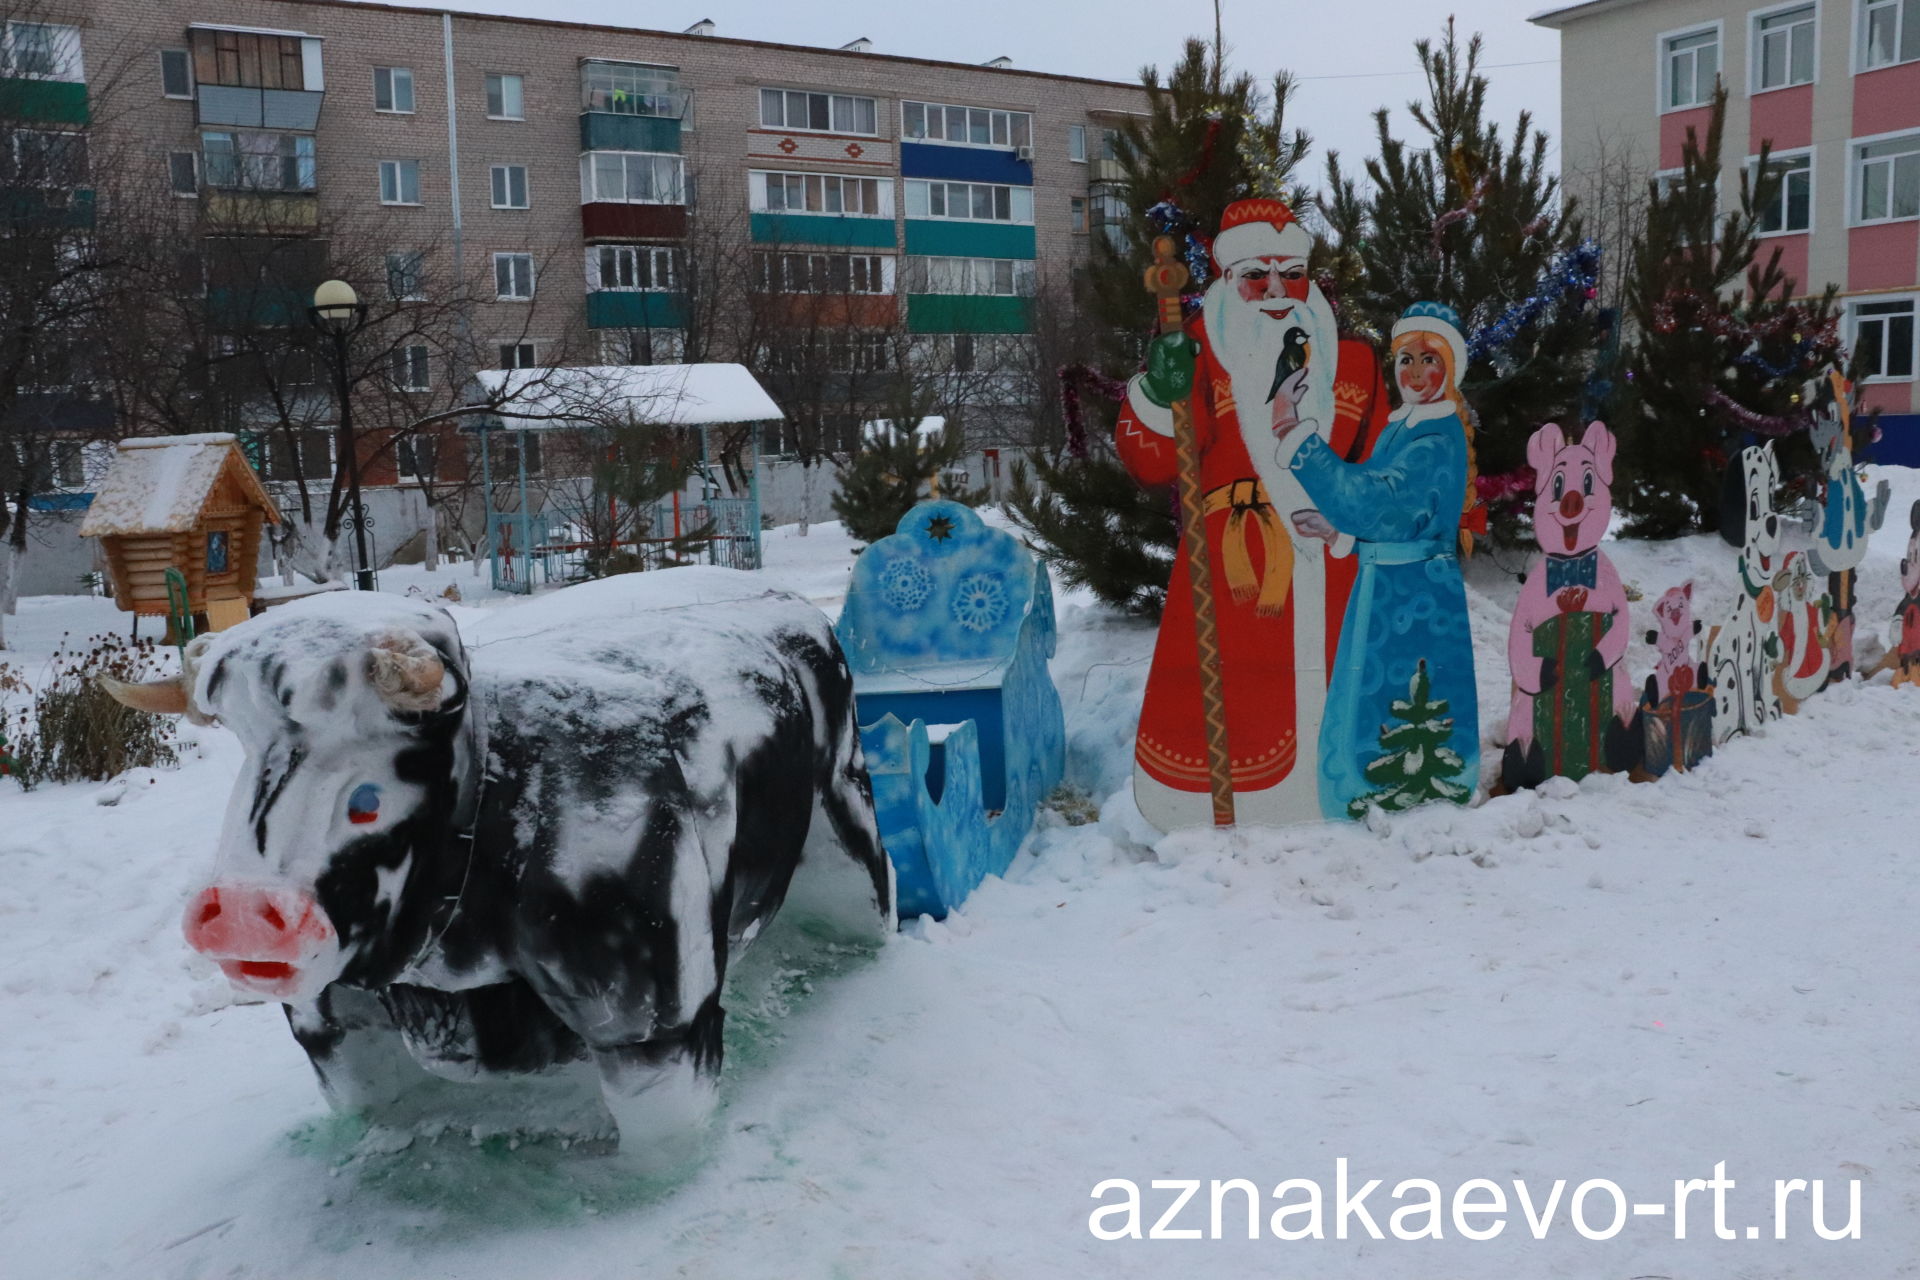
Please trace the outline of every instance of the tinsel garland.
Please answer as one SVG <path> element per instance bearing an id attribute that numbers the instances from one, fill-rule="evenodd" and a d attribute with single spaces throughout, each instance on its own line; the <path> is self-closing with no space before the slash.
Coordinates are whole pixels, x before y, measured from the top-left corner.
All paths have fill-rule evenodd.
<path id="1" fill-rule="evenodd" d="M 1577 291 L 1583 295 L 1583 302 L 1592 300 L 1597 294 L 1598 268 L 1602 250 L 1597 241 L 1590 238 L 1553 256 L 1536 282 L 1533 293 L 1513 305 L 1492 322 L 1475 328 L 1468 340 L 1469 358 L 1477 358 L 1510 345 L 1527 326 L 1568 293 Z"/>
<path id="2" fill-rule="evenodd" d="M 1211 166 L 1215 145 L 1224 121 L 1221 112 L 1216 109 L 1206 112 L 1207 125 L 1199 159 L 1194 166 L 1176 180 L 1176 185 L 1182 187 L 1190 186 Z"/>
<path id="3" fill-rule="evenodd" d="M 1533 494 L 1537 478 L 1533 467 L 1524 465 L 1512 471 L 1496 474 L 1481 474 L 1475 477 L 1474 486 L 1477 499 L 1490 507 L 1516 504 Z"/>
<path id="4" fill-rule="evenodd" d="M 1463 206 L 1443 212 L 1432 222 L 1431 233 L 1433 251 L 1436 257 L 1442 253 L 1441 239 L 1448 227 L 1471 216 L 1477 212 L 1490 188 L 1491 178 L 1486 176 L 1475 188 Z"/>
<path id="5" fill-rule="evenodd" d="M 1105 398 L 1117 402 L 1125 398 L 1128 386 L 1124 381 L 1108 378 L 1087 364 L 1062 365 L 1056 372 L 1061 388 L 1061 401 L 1066 430 L 1066 441 L 1069 454 L 1076 459 L 1084 459 L 1088 456 L 1087 439 L 1084 423 L 1080 390 L 1083 383 Z"/>
<path id="6" fill-rule="evenodd" d="M 1779 437 L 1804 429 L 1809 425 L 1809 418 L 1803 411 L 1779 416 L 1760 414 L 1737 403 L 1717 388 L 1709 388 L 1704 397 L 1707 403 L 1730 415 L 1746 429 L 1757 434 Z"/>

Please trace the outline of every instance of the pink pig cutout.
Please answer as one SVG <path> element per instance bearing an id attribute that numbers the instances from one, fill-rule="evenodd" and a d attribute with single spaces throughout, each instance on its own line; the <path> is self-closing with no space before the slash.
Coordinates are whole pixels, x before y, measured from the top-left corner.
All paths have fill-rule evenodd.
<path id="1" fill-rule="evenodd" d="M 1668 589 L 1654 605 L 1655 628 L 1647 633 L 1647 640 L 1656 647 L 1657 661 L 1648 700 L 1656 704 L 1675 694 L 1694 691 L 1703 684 L 1694 652 L 1694 640 L 1702 629 L 1700 622 L 1691 617 L 1692 580 Z"/>
<path id="2" fill-rule="evenodd" d="M 1577 441 L 1570 441 L 1559 424 L 1543 424 L 1528 441 L 1527 456 L 1535 475 L 1536 495 L 1533 517 L 1536 539 L 1548 558 L 1577 559 L 1591 551 L 1596 558 L 1593 588 L 1569 585 L 1548 596 L 1548 560 L 1543 557 L 1530 571 L 1517 602 L 1509 633 L 1508 658 L 1515 689 L 1507 739 L 1524 749 L 1533 739 L 1533 700 L 1541 691 L 1542 659 L 1533 653 L 1533 632 L 1542 622 L 1564 612 L 1597 612 L 1611 617 L 1596 648 L 1606 668 L 1615 670 L 1613 689 L 1614 713 L 1623 722 L 1632 720 L 1640 694 L 1618 669 L 1630 640 L 1628 602 L 1623 584 L 1609 558 L 1596 550 L 1608 529 L 1612 515 L 1611 486 L 1617 444 L 1608 427 L 1595 420 Z"/>

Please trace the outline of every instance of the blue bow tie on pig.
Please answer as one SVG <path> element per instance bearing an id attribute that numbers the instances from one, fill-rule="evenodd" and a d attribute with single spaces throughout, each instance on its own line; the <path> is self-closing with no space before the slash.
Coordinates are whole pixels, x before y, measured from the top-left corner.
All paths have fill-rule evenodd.
<path id="1" fill-rule="evenodd" d="M 1598 550 L 1594 549 L 1575 556 L 1546 555 L 1545 560 L 1547 594 L 1551 596 L 1566 587 L 1582 587 L 1593 589 L 1597 587 Z"/>

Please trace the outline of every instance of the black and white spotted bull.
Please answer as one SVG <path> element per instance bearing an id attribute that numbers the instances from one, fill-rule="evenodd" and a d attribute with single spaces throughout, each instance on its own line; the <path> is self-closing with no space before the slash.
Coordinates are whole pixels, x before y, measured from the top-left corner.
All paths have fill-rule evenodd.
<path id="1" fill-rule="evenodd" d="M 893 917 L 892 873 L 878 838 L 854 716 L 851 678 L 827 620 L 807 603 L 725 569 L 680 569 L 587 583 L 494 615 L 473 630 L 471 651 L 443 610 L 392 595 L 341 592 L 287 605 L 189 646 L 181 678 L 112 690 L 128 704 L 221 723 L 241 737 L 247 761 L 228 808 L 213 881 L 190 901 L 184 932 L 239 988 L 281 1001 L 334 1106 L 392 1113 L 436 1080 L 576 1075 L 596 1085 L 628 1151 L 669 1150 L 705 1117 L 722 1056 L 721 986 L 731 961 L 783 905 L 845 936 L 882 937 Z"/>

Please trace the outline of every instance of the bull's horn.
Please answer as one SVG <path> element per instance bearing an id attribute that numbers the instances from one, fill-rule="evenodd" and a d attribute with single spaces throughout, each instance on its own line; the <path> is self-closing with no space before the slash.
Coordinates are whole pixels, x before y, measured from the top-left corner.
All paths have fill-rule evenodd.
<path id="1" fill-rule="evenodd" d="M 369 654 L 368 675 L 375 689 L 389 706 L 399 711 L 422 712 L 436 710 L 443 702 L 444 663 L 437 653 L 418 636 L 407 633 L 392 633 L 375 640 Z"/>
<path id="2" fill-rule="evenodd" d="M 128 683 L 106 675 L 96 677 L 96 684 L 118 702 L 132 709 L 157 714 L 181 715 L 188 711 L 190 700 L 183 680 L 178 676 L 143 683 Z"/>

